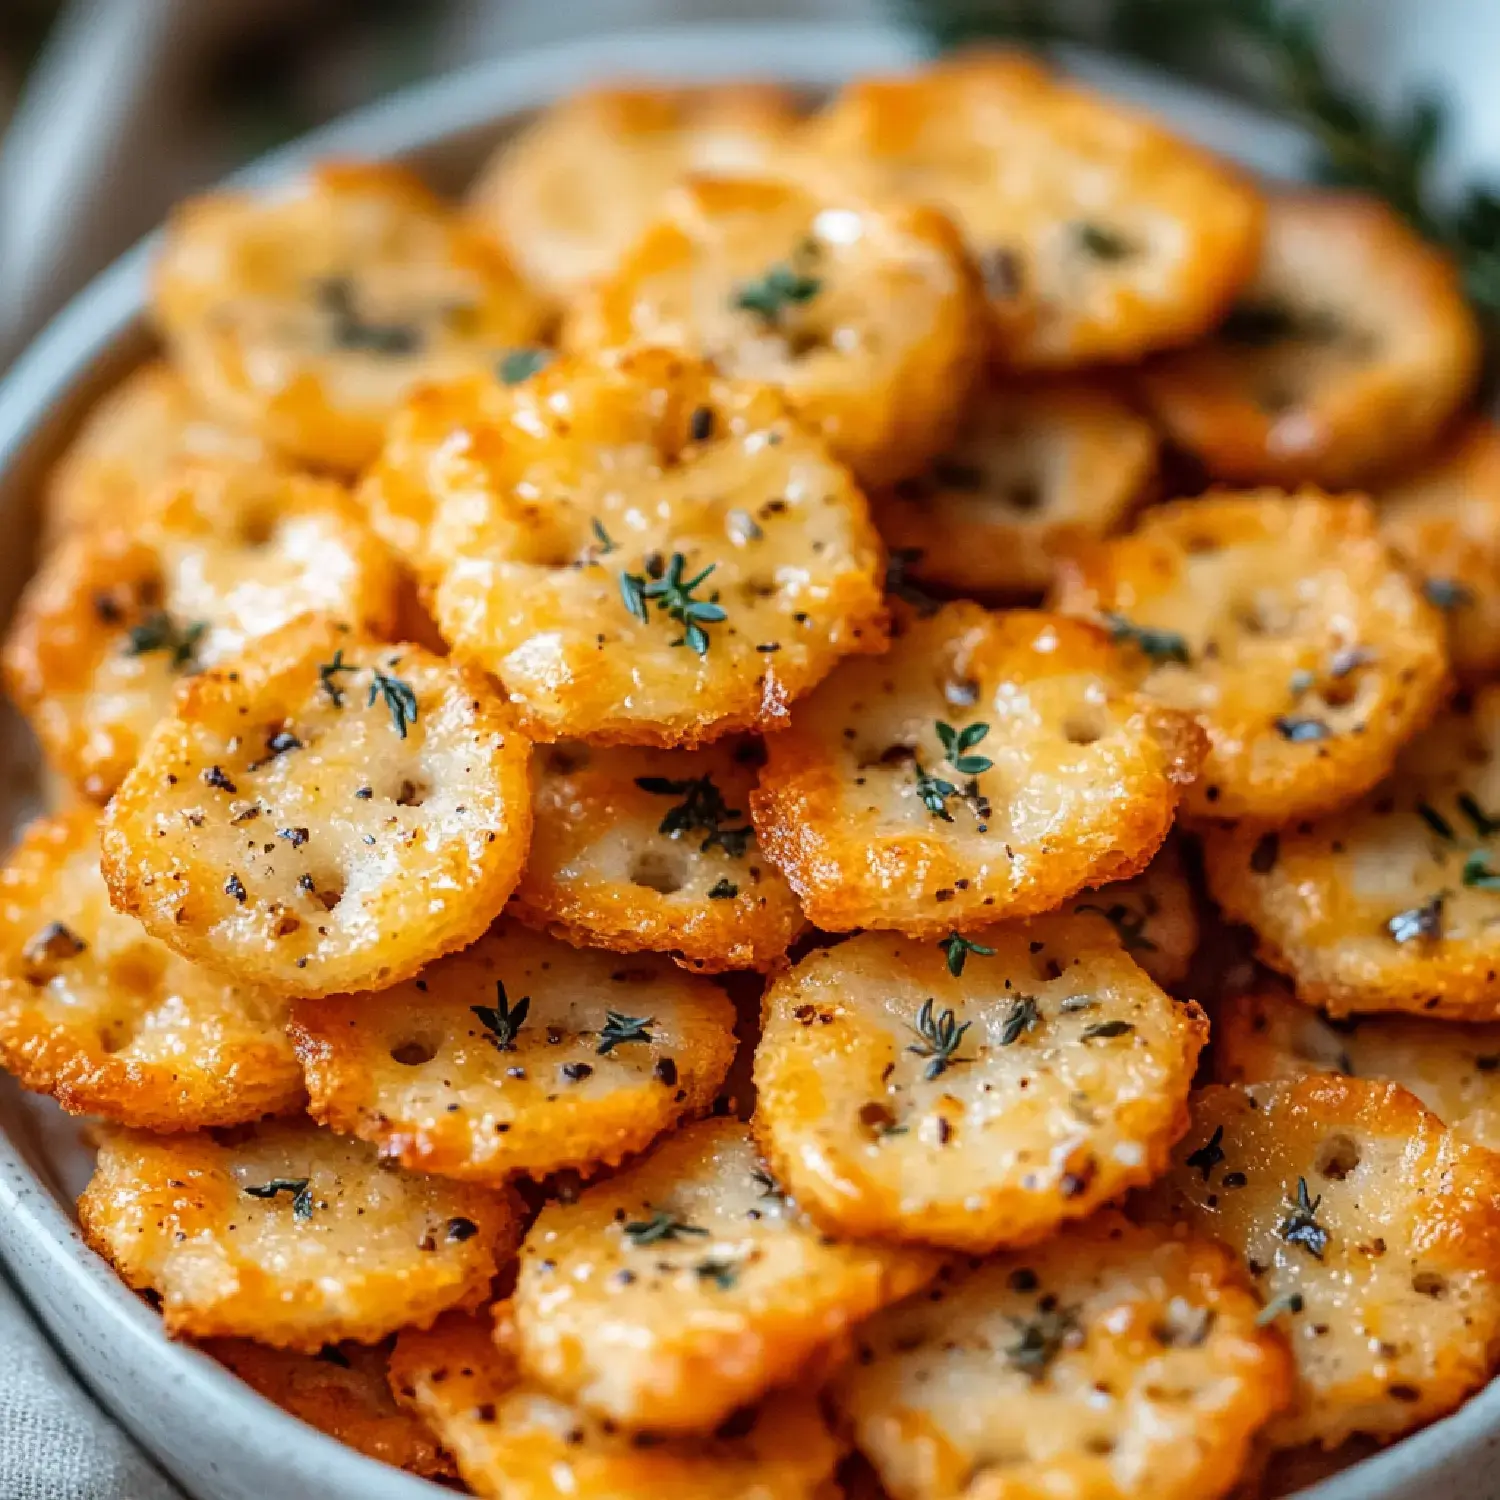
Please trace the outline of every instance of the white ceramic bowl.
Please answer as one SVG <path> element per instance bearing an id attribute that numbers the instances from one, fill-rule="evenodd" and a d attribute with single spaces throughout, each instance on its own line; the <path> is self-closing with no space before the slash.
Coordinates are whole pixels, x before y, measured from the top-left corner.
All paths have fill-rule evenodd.
<path id="1" fill-rule="evenodd" d="M 101 1401 L 197 1500 L 433 1500 L 437 1488 L 366 1459 L 285 1415 L 196 1351 L 166 1341 L 156 1315 L 81 1243 L 71 1206 L 89 1171 L 80 1125 L 0 1077 L 0 1253 L 65 1354 Z M 267 158 L 237 180 L 252 184 L 276 180 L 323 156 L 404 159 L 446 189 L 462 185 L 490 146 L 530 110 L 595 79 L 629 76 L 684 82 L 758 76 L 819 92 L 863 71 L 898 68 L 920 54 L 917 39 L 897 30 L 786 26 L 700 26 L 659 34 L 596 38 L 493 61 L 395 96 Z M 108 270 L 63 311 L 0 385 L 0 529 L 9 540 L 0 551 L 0 620 L 6 618 L 32 565 L 36 485 L 93 396 L 145 351 L 142 315 L 150 239 Z M 1493 1500 L 1500 1495 L 1500 1387 L 1499 1381 L 1461 1412 L 1306 1493 L 1310 1500 Z M 1141 102 L 1207 144 L 1271 175 L 1295 175 L 1303 144 L 1294 130 L 1194 90 L 1105 60 L 1079 56 L 1069 62 L 1112 92 Z M 35 805 L 35 749 L 11 710 L 0 707 L 0 831 L 13 833 Z"/>

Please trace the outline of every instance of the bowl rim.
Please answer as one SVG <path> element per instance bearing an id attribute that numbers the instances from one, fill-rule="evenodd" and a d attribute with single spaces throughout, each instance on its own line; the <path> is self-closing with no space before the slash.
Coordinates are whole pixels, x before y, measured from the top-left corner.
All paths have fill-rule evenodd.
<path id="1" fill-rule="evenodd" d="M 665 83 L 705 83 L 751 77 L 812 89 L 830 89 L 854 74 L 907 69 L 930 50 L 915 31 L 888 25 L 698 22 L 665 29 L 606 33 L 501 55 L 413 85 L 348 114 L 255 161 L 216 186 L 258 190 L 286 180 L 322 158 L 400 159 L 506 123 L 590 82 L 634 78 Z M 21 1144 L 32 1134 L 14 1082 L 0 1075 L 0 1248 L 37 1312 L 35 1289 L 46 1282 L 66 1284 L 86 1314 L 130 1360 L 149 1362 L 201 1408 L 221 1441 L 239 1427 L 255 1448 L 293 1452 L 288 1495 L 301 1493 L 389 1500 L 420 1500 L 440 1492 L 427 1482 L 372 1460 L 287 1414 L 196 1349 L 165 1339 L 159 1319 L 87 1245 Z M 142 323 L 151 261 L 162 238 L 157 229 L 90 281 L 45 325 L 0 380 L 0 511 L 17 505 L 16 470 L 64 399 Z M 1253 109 L 1152 71 L 1068 47 L 1061 56 L 1071 71 L 1172 120 L 1209 147 L 1271 176 L 1295 176 L 1306 140 L 1300 131 Z M 1485 1449 L 1500 1444 L 1500 1378 L 1454 1413 L 1298 1494 L 1301 1500 L 1407 1500 L 1452 1462 L 1480 1462 Z M 190 1483 L 165 1441 L 157 1441 L 121 1410 L 100 1373 L 85 1364 L 76 1372 L 101 1405 L 180 1482 Z M 72 1353 L 64 1319 L 37 1315 L 50 1338 Z"/>

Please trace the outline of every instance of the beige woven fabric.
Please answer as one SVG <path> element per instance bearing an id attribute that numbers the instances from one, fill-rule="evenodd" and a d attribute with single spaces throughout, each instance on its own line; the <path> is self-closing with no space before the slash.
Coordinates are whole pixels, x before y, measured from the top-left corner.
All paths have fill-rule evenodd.
<path id="1" fill-rule="evenodd" d="M 183 1500 L 181 1491 L 160 1473 L 119 1427 L 94 1403 L 38 1329 L 8 1281 L 0 1273 L 0 1496 L 5 1500 Z"/>

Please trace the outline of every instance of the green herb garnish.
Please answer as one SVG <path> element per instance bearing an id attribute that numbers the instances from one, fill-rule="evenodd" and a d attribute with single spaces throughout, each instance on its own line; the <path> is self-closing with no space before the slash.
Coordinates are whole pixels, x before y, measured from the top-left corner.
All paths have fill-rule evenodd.
<path id="1" fill-rule="evenodd" d="M 1310 1199 L 1305 1179 L 1299 1176 L 1296 1199 L 1287 1201 L 1289 1212 L 1278 1227 L 1277 1234 L 1288 1243 L 1300 1246 L 1316 1259 L 1322 1260 L 1329 1241 L 1328 1231 L 1316 1222 L 1315 1216 L 1321 1203 L 1321 1196 Z"/>
<path id="2" fill-rule="evenodd" d="M 606 1022 L 599 1034 L 597 1053 L 603 1055 L 610 1053 L 616 1046 L 637 1042 L 649 1043 L 654 1039 L 647 1029 L 654 1021 L 653 1017 L 632 1017 L 610 1010 L 606 1014 Z"/>
<path id="3" fill-rule="evenodd" d="M 496 980 L 496 1002 L 494 1006 L 475 1006 L 469 1007 L 488 1032 L 491 1043 L 500 1051 L 513 1051 L 517 1036 L 529 1013 L 530 996 L 523 996 L 512 1008 L 508 1004 L 504 982 Z"/>
<path id="4" fill-rule="evenodd" d="M 658 826 L 658 831 L 673 837 L 698 832 L 705 834 L 700 846 L 701 853 L 718 846 L 733 858 L 743 857 L 755 831 L 748 825 L 731 828 L 723 827 L 726 821 L 744 816 L 741 810 L 728 808 L 710 773 L 698 778 L 679 780 L 651 776 L 636 778 L 636 785 L 652 795 L 681 796 L 684 800 L 666 813 Z"/>
<path id="5" fill-rule="evenodd" d="M 1224 1130 L 1222 1125 L 1216 1127 L 1208 1141 L 1185 1158 L 1186 1165 L 1199 1171 L 1204 1182 L 1208 1181 L 1214 1168 L 1226 1159 L 1226 1155 L 1221 1146 Z"/>
<path id="6" fill-rule="evenodd" d="M 1500 890 L 1500 873 L 1495 872 L 1490 866 L 1488 853 L 1483 850 L 1473 850 L 1468 854 L 1463 867 L 1461 879 L 1464 887 L 1492 891 Z"/>
<path id="7" fill-rule="evenodd" d="M 1428 602 L 1438 609 L 1447 612 L 1472 604 L 1475 599 L 1474 591 L 1456 580 L 1444 578 L 1427 578 L 1422 585 L 1422 591 Z M 1500 293 L 1500 284 L 1497 284 L 1497 293 Z"/>
<path id="8" fill-rule="evenodd" d="M 1039 1008 L 1035 996 L 1023 995 L 1014 998 L 1001 1027 L 998 1043 L 1002 1046 L 1011 1046 L 1025 1033 L 1035 1028 L 1041 1019 Z"/>
<path id="9" fill-rule="evenodd" d="M 1079 1038 L 1085 1042 L 1097 1039 L 1114 1039 L 1134 1032 L 1135 1028 L 1132 1023 L 1117 1019 L 1097 1023 L 1084 1029 Z"/>
<path id="10" fill-rule="evenodd" d="M 929 1059 L 923 1075 L 928 1081 L 937 1078 L 949 1067 L 969 1060 L 956 1055 L 965 1034 L 972 1023 L 966 1022 L 960 1025 L 952 1008 L 935 1013 L 935 1001 L 929 997 L 920 1008 L 915 1026 L 910 1028 L 919 1038 L 919 1042 L 908 1046 L 907 1052 Z"/>
<path id="11" fill-rule="evenodd" d="M 656 1209 L 647 1220 L 626 1222 L 622 1229 L 633 1247 L 642 1247 L 686 1237 L 707 1237 L 709 1231 L 678 1218 L 669 1212 Z"/>
<path id="12" fill-rule="evenodd" d="M 168 653 L 172 670 L 180 670 L 194 664 L 199 645 L 208 628 L 207 622 L 197 621 L 180 627 L 167 611 L 155 611 L 129 630 L 125 654 L 136 657 L 157 652 Z"/>
<path id="13" fill-rule="evenodd" d="M 1106 612 L 1103 617 L 1110 630 L 1112 640 L 1118 643 L 1132 643 L 1154 662 L 1174 662 L 1186 665 L 1190 663 L 1190 655 L 1185 637 L 1180 633 L 1141 626 L 1116 613 Z"/>
<path id="14" fill-rule="evenodd" d="M 653 571 L 649 564 L 645 574 L 621 573 L 620 581 L 622 599 L 628 611 L 643 624 L 650 624 L 649 603 L 654 602 L 663 613 L 683 626 L 683 635 L 669 644 L 674 646 L 687 645 L 700 656 L 706 654 L 710 641 L 704 626 L 724 621 L 728 617 L 725 611 L 715 600 L 696 600 L 692 594 L 717 567 L 711 563 L 691 578 L 684 580 L 685 560 L 682 554 L 674 552 L 664 570 Z"/>
<path id="15" fill-rule="evenodd" d="M 506 353 L 498 363 L 498 375 L 506 385 L 516 385 L 526 380 L 546 366 L 552 359 L 550 351 L 538 348 L 519 348 Z"/>
<path id="16" fill-rule="evenodd" d="M 993 762 L 985 756 L 967 754 L 969 750 L 987 737 L 990 727 L 987 723 L 975 722 L 958 731 L 944 721 L 935 721 L 935 730 L 944 750 L 946 761 L 961 775 L 974 776 L 992 768 Z"/>
<path id="17" fill-rule="evenodd" d="M 776 326 L 786 308 L 808 302 L 822 290 L 822 280 L 786 263 L 772 266 L 761 278 L 743 284 L 735 293 L 733 304 L 736 308 L 754 313 L 768 326 Z"/>
<path id="18" fill-rule="evenodd" d="M 1033 1319 L 1010 1318 L 1019 1333 L 1018 1340 L 1004 1351 L 1010 1365 L 1029 1376 L 1034 1382 L 1043 1379 L 1052 1362 L 1079 1330 L 1076 1311 L 1070 1308 L 1048 1307 L 1039 1309 Z"/>
<path id="19" fill-rule="evenodd" d="M 344 661 L 342 648 L 336 650 L 331 661 L 319 664 L 317 669 L 320 689 L 327 694 L 335 708 L 341 708 L 343 704 L 343 691 L 337 684 L 337 677 L 341 674 L 354 672 L 356 667 Z"/>
<path id="20" fill-rule="evenodd" d="M 293 1216 L 296 1221 L 305 1222 L 311 1218 L 315 1207 L 309 1178 L 294 1179 L 286 1178 L 276 1178 L 262 1184 L 246 1186 L 242 1189 L 246 1195 L 263 1200 L 271 1200 L 284 1192 L 292 1195 Z"/>
<path id="21" fill-rule="evenodd" d="M 418 701 L 415 692 L 407 682 L 377 669 L 374 670 L 366 705 L 373 706 L 378 696 L 383 698 L 391 716 L 393 724 L 400 738 L 406 739 L 409 726 L 418 720 Z"/>
<path id="22" fill-rule="evenodd" d="M 1157 945 L 1144 934 L 1149 917 L 1144 913 L 1133 911 L 1122 903 L 1113 903 L 1107 908 L 1096 903 L 1084 902 L 1074 908 L 1077 913 L 1088 912 L 1100 915 L 1113 926 L 1127 951 L 1156 951 Z"/>
<path id="23" fill-rule="evenodd" d="M 732 1261 L 709 1258 L 697 1264 L 694 1268 L 697 1277 L 701 1280 L 711 1281 L 718 1289 L 727 1291 L 733 1288 L 737 1281 L 740 1269 L 739 1264 Z"/>
<path id="24" fill-rule="evenodd" d="M 1117 231 L 1093 222 L 1080 222 L 1073 225 L 1073 235 L 1078 248 L 1097 260 L 1105 262 L 1116 262 L 1129 258 L 1135 248 L 1128 239 Z"/>
<path id="25" fill-rule="evenodd" d="M 993 956 L 996 950 L 972 941 L 954 931 L 949 937 L 938 944 L 945 952 L 948 970 L 955 978 L 962 975 L 968 954 L 972 953 L 982 956 Z"/>

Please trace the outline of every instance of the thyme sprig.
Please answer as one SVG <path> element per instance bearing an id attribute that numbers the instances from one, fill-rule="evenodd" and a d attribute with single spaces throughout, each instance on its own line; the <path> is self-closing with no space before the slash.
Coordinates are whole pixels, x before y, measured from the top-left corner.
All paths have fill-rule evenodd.
<path id="1" fill-rule="evenodd" d="M 636 777 L 636 786 L 652 795 L 677 796 L 683 799 L 678 805 L 668 810 L 658 826 L 658 832 L 674 837 L 700 832 L 705 835 L 699 847 L 702 853 L 719 846 L 732 858 L 742 858 L 755 832 L 751 826 L 724 827 L 728 821 L 743 816 L 742 810 L 728 807 L 710 772 L 701 777 L 682 780 L 654 776 Z"/>
<path id="2" fill-rule="evenodd" d="M 628 611 L 644 625 L 650 622 L 649 605 L 654 602 L 659 610 L 684 628 L 682 636 L 671 642 L 672 646 L 688 645 L 699 656 L 705 655 L 710 644 L 705 626 L 727 620 L 726 611 L 712 598 L 704 600 L 693 597 L 694 591 L 715 571 L 717 564 L 711 563 L 689 579 L 683 578 L 687 562 L 681 553 L 674 552 L 663 569 L 659 558 L 648 564 L 644 574 L 622 572 L 620 576 L 621 597 Z"/>
<path id="3" fill-rule="evenodd" d="M 489 1034 L 489 1041 L 500 1051 L 513 1051 L 517 1036 L 529 1013 L 530 997 L 525 995 L 513 1005 L 509 1006 L 504 982 L 496 980 L 496 1004 L 492 1006 L 475 1006 L 469 1007 Z"/>
<path id="4" fill-rule="evenodd" d="M 907 1047 L 909 1053 L 929 1059 L 923 1075 L 929 1081 L 937 1078 L 950 1067 L 969 1060 L 956 1055 L 971 1022 L 958 1023 L 955 1012 L 951 1009 L 936 1012 L 934 1000 L 929 996 L 920 1007 L 915 1025 L 910 1028 L 919 1038 L 918 1042 Z"/>
<path id="5" fill-rule="evenodd" d="M 620 1045 L 638 1042 L 650 1043 L 654 1038 L 648 1028 L 654 1021 L 653 1017 L 633 1017 L 608 1009 L 604 1026 L 599 1033 L 599 1040 L 596 1051 L 600 1055 L 607 1055 Z"/>
<path id="6" fill-rule="evenodd" d="M 1321 1195 L 1315 1198 L 1310 1197 L 1305 1178 L 1299 1177 L 1296 1198 L 1287 1202 L 1288 1212 L 1278 1227 L 1277 1233 L 1285 1242 L 1300 1246 L 1316 1259 L 1322 1260 L 1329 1241 L 1329 1232 L 1315 1220 L 1321 1201 Z"/>

